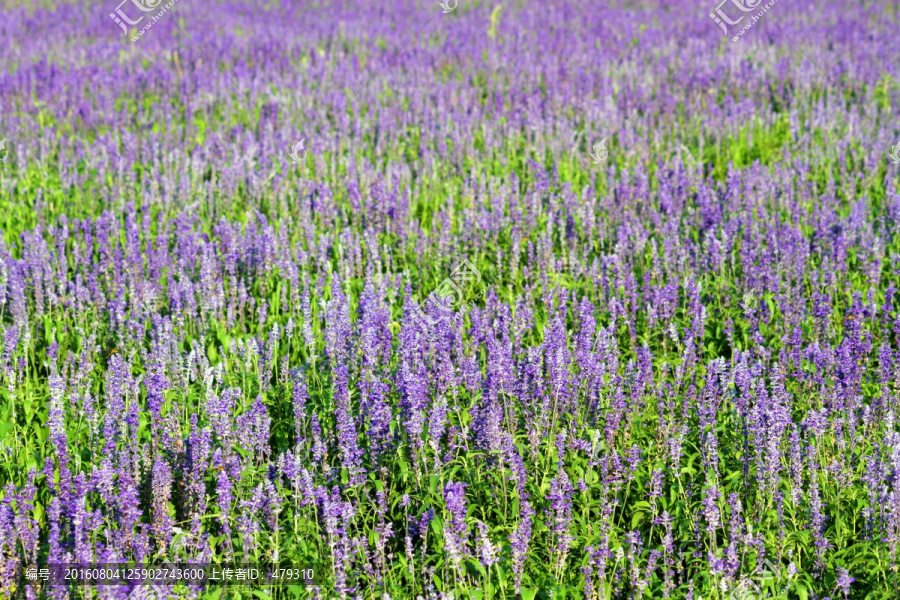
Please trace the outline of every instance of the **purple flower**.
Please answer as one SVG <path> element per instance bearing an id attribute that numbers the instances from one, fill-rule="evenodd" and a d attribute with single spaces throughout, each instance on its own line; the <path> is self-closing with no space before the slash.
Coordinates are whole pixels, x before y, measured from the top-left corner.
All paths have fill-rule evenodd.
<path id="1" fill-rule="evenodd" d="M 492 566 L 497 563 L 499 559 L 498 554 L 499 550 L 491 541 L 488 528 L 483 522 L 478 521 L 477 526 L 479 533 L 476 548 L 476 553 L 481 564 L 487 571 Z"/>
<path id="2" fill-rule="evenodd" d="M 164 459 L 157 457 L 153 464 L 152 475 L 152 516 L 153 520 L 152 531 L 155 539 L 160 550 L 166 549 L 171 541 L 173 533 L 173 519 L 168 513 L 171 496 L 172 476 L 171 470 Z"/>
<path id="3" fill-rule="evenodd" d="M 450 481 L 445 485 L 443 493 L 446 510 L 451 517 L 444 523 L 444 543 L 450 559 L 457 569 L 461 569 L 461 561 L 469 556 L 468 547 L 468 527 L 466 522 L 467 514 L 465 495 L 466 483 Z"/>
<path id="4" fill-rule="evenodd" d="M 837 568 L 837 580 L 836 584 L 840 589 L 845 599 L 849 596 L 851 584 L 855 581 L 855 578 L 851 577 L 848 570 L 844 568 Z"/>
<path id="5" fill-rule="evenodd" d="M 567 556 L 574 538 L 570 532 L 572 521 L 572 497 L 574 489 L 565 471 L 560 470 L 557 476 L 550 483 L 550 491 L 546 496 L 551 505 L 550 509 L 551 521 L 547 524 L 551 532 L 552 545 L 550 550 L 555 560 L 554 569 L 558 577 L 563 570 Z"/>
<path id="6" fill-rule="evenodd" d="M 517 593 L 521 593 L 525 562 L 528 554 L 532 530 L 532 519 L 534 516 L 534 511 L 528 501 L 524 499 L 520 503 L 520 519 L 510 537 L 510 542 L 512 550 L 512 567 L 514 578 L 514 582 Z"/>

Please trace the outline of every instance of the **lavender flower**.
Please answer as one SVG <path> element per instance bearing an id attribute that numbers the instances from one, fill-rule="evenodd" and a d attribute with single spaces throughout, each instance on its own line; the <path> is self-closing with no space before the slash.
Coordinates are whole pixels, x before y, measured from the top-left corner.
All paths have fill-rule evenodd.
<path id="1" fill-rule="evenodd" d="M 467 514 L 465 495 L 466 484 L 458 482 L 450 482 L 445 485 L 443 493 L 446 510 L 451 517 L 444 523 L 444 541 L 450 560 L 458 570 L 461 569 L 461 561 L 469 556 L 468 547 L 468 527 L 466 522 Z"/>

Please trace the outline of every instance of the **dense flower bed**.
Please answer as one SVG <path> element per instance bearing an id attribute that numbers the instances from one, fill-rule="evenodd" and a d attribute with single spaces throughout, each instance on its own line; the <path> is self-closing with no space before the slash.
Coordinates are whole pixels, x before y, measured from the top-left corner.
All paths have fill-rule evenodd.
<path id="1" fill-rule="evenodd" d="M 291 563 L 315 567 L 315 586 L 254 589 L 258 598 L 708 598 L 897 598 L 900 533 L 900 296 L 900 97 L 900 15 L 895 4 L 778 2 L 742 32 L 758 2 L 449 2 L 222 2 L 9 4 L 0 10 L 0 230 L 0 395 L 0 597 L 139 597 L 150 589 L 23 586 L 22 569 L 54 563 Z M 162 596 L 222 595 L 182 585 L 165 587 Z"/>

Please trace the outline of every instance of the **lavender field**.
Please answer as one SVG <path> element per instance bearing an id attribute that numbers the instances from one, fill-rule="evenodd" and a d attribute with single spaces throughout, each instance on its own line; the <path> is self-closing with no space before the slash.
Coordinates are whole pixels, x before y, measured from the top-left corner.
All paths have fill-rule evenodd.
<path id="1" fill-rule="evenodd" d="M 2 0 L 0 23 L 0 598 L 82 599 L 625 600 L 900 599 L 900 8 L 896 2 L 761 0 L 534 0 L 315 0 Z M 41 570 L 98 564 L 302 567 L 306 576 L 287 582 L 63 583 Z"/>

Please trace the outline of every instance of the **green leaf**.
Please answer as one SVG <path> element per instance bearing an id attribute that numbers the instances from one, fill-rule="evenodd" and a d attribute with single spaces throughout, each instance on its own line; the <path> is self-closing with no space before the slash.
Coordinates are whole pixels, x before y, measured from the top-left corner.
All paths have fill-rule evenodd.
<path id="1" fill-rule="evenodd" d="M 641 523 L 645 518 L 645 513 L 641 512 L 635 512 L 632 517 L 631 526 L 632 529 L 635 529 L 639 523 Z"/>
<path id="2" fill-rule="evenodd" d="M 35 422 L 33 429 L 35 430 L 37 438 L 38 438 L 41 444 L 45 443 L 49 435 L 49 428 L 41 426 L 39 422 Z"/>
<path id="3" fill-rule="evenodd" d="M 436 515 L 431 522 L 431 526 L 434 534 L 438 536 L 442 535 L 442 519 Z"/>

